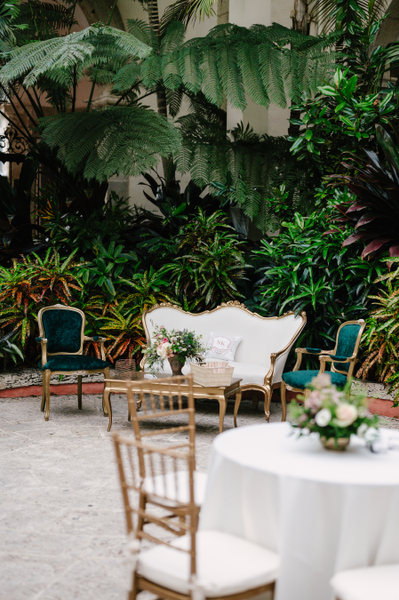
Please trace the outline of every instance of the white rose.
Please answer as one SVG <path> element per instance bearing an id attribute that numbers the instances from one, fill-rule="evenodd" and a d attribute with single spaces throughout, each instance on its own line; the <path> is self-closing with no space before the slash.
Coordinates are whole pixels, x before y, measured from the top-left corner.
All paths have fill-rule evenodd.
<path id="1" fill-rule="evenodd" d="M 324 408 L 318 412 L 315 416 L 315 421 L 318 426 L 323 427 L 327 426 L 331 420 L 332 416 L 332 415 L 329 409 L 325 408 Z"/>
<path id="2" fill-rule="evenodd" d="M 166 359 L 169 353 L 169 349 L 171 345 L 169 342 L 165 342 L 157 347 L 157 353 L 161 358 Z"/>
<path id="3" fill-rule="evenodd" d="M 337 405 L 336 414 L 336 419 L 334 420 L 334 424 L 340 427 L 347 427 L 353 423 L 356 419 L 358 415 L 357 409 L 354 405 L 347 403 L 341 403 Z"/>

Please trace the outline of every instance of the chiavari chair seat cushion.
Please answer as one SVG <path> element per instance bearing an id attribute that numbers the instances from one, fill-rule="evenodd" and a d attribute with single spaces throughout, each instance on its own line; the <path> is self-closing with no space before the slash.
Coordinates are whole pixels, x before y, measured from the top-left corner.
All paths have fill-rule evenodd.
<path id="1" fill-rule="evenodd" d="M 375 566 L 344 571 L 337 574 L 332 578 L 331 583 L 335 596 L 341 600 L 398 600 L 399 596 L 399 564 Z"/>
<path id="2" fill-rule="evenodd" d="M 200 531 L 196 533 L 197 584 L 203 594 L 208 598 L 235 594 L 270 583 L 276 580 L 279 564 L 279 559 L 277 554 L 241 538 L 217 531 Z M 188 554 L 163 545 L 140 553 L 137 569 L 138 573 L 146 579 L 156 584 L 182 594 L 190 594 L 190 558 Z M 190 545 L 190 536 L 183 536 L 173 542 L 172 546 L 189 549 Z"/>
<path id="3" fill-rule="evenodd" d="M 144 479 L 142 488 L 148 495 L 155 494 L 156 496 L 165 498 L 173 504 L 177 502 L 186 504 L 190 501 L 189 492 L 189 471 L 178 471 L 177 473 L 171 472 L 166 474 L 166 476 L 147 477 Z M 195 470 L 194 473 L 194 489 L 195 505 L 202 506 L 204 500 L 207 481 L 207 473 Z"/>

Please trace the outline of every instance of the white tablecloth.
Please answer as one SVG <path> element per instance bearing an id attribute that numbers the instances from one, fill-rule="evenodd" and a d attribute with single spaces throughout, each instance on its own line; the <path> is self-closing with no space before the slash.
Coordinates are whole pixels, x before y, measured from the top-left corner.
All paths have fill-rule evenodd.
<path id="1" fill-rule="evenodd" d="M 379 564 L 399 562 L 399 449 L 379 454 L 372 454 L 358 437 L 352 436 L 350 447 L 343 453 L 325 450 L 316 436 L 296 438 L 287 422 L 249 426 L 228 431 L 218 436 L 214 442 L 208 477 L 207 493 L 201 512 L 200 528 L 224 531 L 252 541 L 279 553 L 281 566 L 276 592 L 276 600 L 332 600 L 333 596 L 329 584 L 332 575 L 341 570 Z M 383 437 L 398 439 L 399 432 L 383 429 Z"/>

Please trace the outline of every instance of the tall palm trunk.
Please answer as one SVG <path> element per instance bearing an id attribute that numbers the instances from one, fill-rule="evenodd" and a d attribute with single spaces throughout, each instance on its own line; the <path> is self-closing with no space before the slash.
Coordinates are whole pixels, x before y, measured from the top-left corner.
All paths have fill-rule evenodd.
<path id="1" fill-rule="evenodd" d="M 149 23 L 151 27 L 157 36 L 159 36 L 160 28 L 159 10 L 158 5 L 158 0 L 148 0 L 147 8 L 148 6 Z M 157 91 L 157 109 L 158 113 L 167 118 L 167 111 L 166 94 L 164 86 L 160 85 Z M 165 179 L 167 177 L 168 169 L 170 168 L 171 158 L 166 158 L 162 157 L 162 163 L 164 175 Z"/>
<path id="2" fill-rule="evenodd" d="M 306 35 L 310 35 L 310 26 L 311 18 L 308 10 L 309 6 L 308 0 L 295 0 L 294 9 L 291 14 L 293 24 L 292 29 L 299 31 Z M 288 130 L 288 136 L 298 136 L 300 127 L 301 126 L 290 123 Z M 290 109 L 290 120 L 298 120 L 300 117 L 300 112 Z"/>

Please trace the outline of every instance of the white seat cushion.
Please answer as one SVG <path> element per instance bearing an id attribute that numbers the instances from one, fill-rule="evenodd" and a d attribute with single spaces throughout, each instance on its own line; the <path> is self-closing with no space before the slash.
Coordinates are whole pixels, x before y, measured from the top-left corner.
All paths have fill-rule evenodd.
<path id="1" fill-rule="evenodd" d="M 189 486 L 188 471 L 180 471 L 167 473 L 165 477 L 161 475 L 154 477 L 156 478 L 146 477 L 141 488 L 150 495 L 152 494 L 166 498 L 172 503 L 178 501 L 181 503 L 188 504 L 190 500 L 189 495 Z M 195 502 L 197 506 L 202 506 L 204 500 L 207 480 L 207 473 L 199 471 L 194 471 L 194 492 Z"/>
<path id="2" fill-rule="evenodd" d="M 199 531 L 196 538 L 197 556 L 197 583 L 206 597 L 227 596 L 264 585 L 276 580 L 279 563 L 278 555 L 264 548 L 237 537 L 217 531 Z M 187 554 L 162 545 L 140 554 L 137 569 L 142 576 L 154 583 L 183 594 L 189 594 L 190 556 Z M 188 549 L 190 545 L 189 536 L 184 536 L 173 542 L 174 546 Z"/>
<path id="3" fill-rule="evenodd" d="M 399 564 L 375 566 L 366 568 L 362 568 L 340 572 L 332 578 L 331 583 L 336 597 L 342 600 L 398 600 L 399 596 Z"/>

